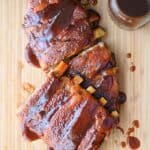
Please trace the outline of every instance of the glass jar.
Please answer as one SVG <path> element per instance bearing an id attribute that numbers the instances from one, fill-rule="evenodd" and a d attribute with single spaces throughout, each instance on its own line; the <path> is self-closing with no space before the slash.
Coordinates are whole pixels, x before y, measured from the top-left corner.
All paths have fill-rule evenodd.
<path id="1" fill-rule="evenodd" d="M 132 30 L 137 29 L 141 27 L 150 21 L 150 0 L 109 0 L 108 5 L 109 13 L 111 17 L 119 26 L 123 28 Z"/>

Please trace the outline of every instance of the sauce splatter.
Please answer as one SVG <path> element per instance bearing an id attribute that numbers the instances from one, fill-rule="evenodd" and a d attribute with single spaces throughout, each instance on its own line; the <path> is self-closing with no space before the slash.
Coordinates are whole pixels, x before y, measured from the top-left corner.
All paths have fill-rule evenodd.
<path id="1" fill-rule="evenodd" d="M 125 148 L 126 146 L 126 142 L 124 141 L 123 140 L 120 144 L 122 148 Z"/>
<path id="2" fill-rule="evenodd" d="M 128 128 L 127 135 L 130 136 L 132 132 L 133 134 L 134 130 L 135 132 L 134 127 L 130 127 L 132 128 Z"/>
<path id="3" fill-rule="evenodd" d="M 127 55 L 127 58 L 131 58 L 132 57 L 131 53 L 127 53 L 126 57 Z"/>
<path id="4" fill-rule="evenodd" d="M 132 123 L 132 124 L 134 127 L 139 128 L 140 124 L 139 126 L 139 121 L 138 120 L 134 120 Z"/>
<path id="5" fill-rule="evenodd" d="M 134 65 L 133 64 L 130 68 L 130 71 L 133 72 L 136 70 L 136 66 Z"/>
<path id="6" fill-rule="evenodd" d="M 139 139 L 136 137 L 132 135 L 132 136 L 130 135 L 134 133 L 135 129 L 140 127 L 140 124 L 138 120 L 133 120 L 132 123 L 131 127 L 127 129 L 129 130 L 125 131 L 126 133 L 125 135 L 124 133 L 124 129 L 119 126 L 115 127 L 118 129 L 119 129 L 124 136 L 125 138 L 125 140 L 120 142 L 120 146 L 123 148 L 125 148 L 128 144 L 131 149 L 135 149 L 139 148 L 141 143 Z"/>
<path id="7" fill-rule="evenodd" d="M 140 140 L 138 138 L 133 136 L 129 136 L 128 139 L 128 143 L 130 147 L 130 148 L 135 149 L 139 148 L 140 146 Z"/>
<path id="8" fill-rule="evenodd" d="M 116 128 L 121 131 L 122 134 L 124 134 L 124 129 L 119 126 L 116 127 Z"/>

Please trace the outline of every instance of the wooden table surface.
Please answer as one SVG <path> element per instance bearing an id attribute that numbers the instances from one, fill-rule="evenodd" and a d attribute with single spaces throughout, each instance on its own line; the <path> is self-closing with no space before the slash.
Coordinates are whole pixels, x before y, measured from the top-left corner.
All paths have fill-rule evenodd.
<path id="1" fill-rule="evenodd" d="M 45 150 L 46 148 L 45 144 L 41 141 L 39 141 L 32 143 L 25 141 L 21 135 L 17 118 L 16 117 L 17 107 L 30 95 L 21 89 L 24 82 L 32 83 L 36 87 L 40 85 L 45 75 L 39 70 L 30 66 L 25 62 L 24 55 L 24 49 L 27 42 L 26 37 L 22 28 L 23 17 L 25 9 L 26 4 L 26 0 L 0 0 L 0 150 Z M 140 121 L 140 128 L 135 131 L 134 135 L 138 137 L 141 141 L 141 145 L 140 150 L 150 150 L 150 88 L 150 64 L 149 66 L 150 58 L 150 24 L 136 31 L 125 31 L 119 28 L 113 23 L 108 15 L 107 8 L 107 0 L 99 0 L 99 3 L 96 8 L 102 15 L 102 20 L 101 25 L 108 31 L 108 35 L 105 39 L 111 50 L 115 52 L 117 60 L 118 65 L 120 68 L 120 72 L 119 76 L 120 86 L 121 90 L 125 91 L 127 95 L 128 100 L 126 104 L 122 106 L 121 112 L 121 116 L 120 125 L 126 130 L 130 126 L 132 121 L 136 119 Z M 104 150 L 122 150 L 120 142 L 126 138 L 122 135 L 119 131 L 115 129 L 112 133 L 109 139 L 105 141 L 101 149 Z M 130 72 L 130 67 L 133 63 L 136 67 L 136 72 Z M 126 55 L 129 51 L 132 55 L 132 59 L 127 59 Z M 123 149 L 129 150 L 129 146 Z"/>

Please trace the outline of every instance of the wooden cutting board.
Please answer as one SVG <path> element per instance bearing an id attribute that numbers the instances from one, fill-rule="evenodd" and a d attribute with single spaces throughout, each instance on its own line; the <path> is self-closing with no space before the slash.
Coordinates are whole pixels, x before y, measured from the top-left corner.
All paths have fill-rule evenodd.
<path id="1" fill-rule="evenodd" d="M 33 143 L 28 142 L 24 140 L 19 129 L 19 125 L 16 117 L 16 113 L 18 106 L 30 95 L 21 89 L 24 82 L 32 83 L 35 87 L 39 86 L 44 78 L 45 75 L 39 70 L 30 66 L 25 62 L 24 55 L 24 49 L 27 42 L 22 27 L 23 17 L 25 9 L 26 4 L 26 0 L 0 0 L 0 150 L 46 150 L 46 146 L 42 141 L 38 141 Z M 120 72 L 119 76 L 120 86 L 121 90 L 125 91 L 127 95 L 128 100 L 126 104 L 122 106 L 121 112 L 121 116 L 120 125 L 126 130 L 130 126 L 132 121 L 136 119 L 140 121 L 140 128 L 133 133 L 141 140 L 141 145 L 140 150 L 150 150 L 150 95 L 150 64 L 149 66 L 150 58 L 150 24 L 136 31 L 125 31 L 119 28 L 113 23 L 108 15 L 107 6 L 107 0 L 99 0 L 99 3 L 96 8 L 102 15 L 102 20 L 101 24 L 108 32 L 108 36 L 104 39 L 111 49 L 116 55 L 118 65 L 120 68 Z M 101 149 L 104 150 L 122 150 L 120 143 L 124 138 L 122 134 L 118 130 L 114 130 L 111 135 L 109 139 L 105 141 Z M 136 67 L 136 72 L 130 72 L 130 67 L 133 63 Z M 129 59 L 125 55 L 130 52 L 133 58 Z M 129 150 L 129 147 L 124 148 Z"/>

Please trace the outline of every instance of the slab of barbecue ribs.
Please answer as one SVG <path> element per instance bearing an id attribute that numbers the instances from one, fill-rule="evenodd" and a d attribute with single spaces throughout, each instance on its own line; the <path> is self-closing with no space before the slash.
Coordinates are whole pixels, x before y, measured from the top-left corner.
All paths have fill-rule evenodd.
<path id="1" fill-rule="evenodd" d="M 36 66 L 40 67 L 44 70 L 59 63 L 62 60 L 68 59 L 78 53 L 91 44 L 94 39 L 93 34 L 93 30 L 91 24 L 89 20 L 89 15 L 92 13 L 89 13 L 76 2 L 73 0 L 28 0 L 28 5 L 26 14 L 24 20 L 24 28 L 28 38 L 30 42 L 27 45 L 25 53 L 26 53 L 26 58 L 28 62 Z M 99 14 L 93 12 L 93 18 L 98 20 L 91 20 L 98 23 L 99 18 Z"/>
<path id="2" fill-rule="evenodd" d="M 118 99 L 119 93 L 118 84 L 116 76 L 117 70 L 114 54 L 109 51 L 104 44 L 104 43 L 101 42 L 94 46 L 83 52 L 79 55 L 71 60 L 69 64 L 69 68 L 67 74 L 71 77 L 73 77 L 77 75 L 81 76 L 84 80 L 81 84 L 82 87 L 86 89 L 90 86 L 92 86 L 95 90 L 96 91 L 92 94 L 98 99 L 102 97 L 106 99 L 107 101 L 106 108 L 110 110 L 107 110 L 110 112 L 114 110 L 119 109 L 118 103 Z"/>
<path id="3" fill-rule="evenodd" d="M 43 83 L 43 84 L 29 99 L 27 103 L 23 106 L 18 114 L 19 119 L 22 123 L 22 127 L 23 135 L 30 140 L 35 140 L 39 138 L 43 139 L 52 149 L 57 150 L 71 150 L 80 149 L 78 150 L 94 149 L 98 148 L 100 144 L 103 140 L 106 135 L 110 132 L 110 129 L 115 125 L 115 120 L 111 117 L 109 115 L 96 99 L 93 98 L 86 90 L 82 89 L 79 85 L 75 83 L 70 79 L 66 77 L 63 77 L 59 79 L 52 75 Z"/>
<path id="4" fill-rule="evenodd" d="M 29 42 L 26 48 L 26 58 L 28 62 L 45 70 L 48 72 L 46 81 L 29 97 L 27 101 L 20 109 L 17 115 L 20 121 L 22 130 L 22 135 L 31 141 L 41 139 L 48 145 L 49 149 L 56 150 L 97 150 L 105 137 L 109 135 L 111 130 L 119 123 L 119 114 L 120 106 L 125 100 L 125 95 L 121 92 L 119 90 L 118 82 L 116 77 L 117 69 L 114 54 L 110 52 L 103 42 L 97 43 L 97 38 L 100 37 L 99 33 L 95 32 L 95 27 L 97 28 L 100 17 L 97 13 L 92 10 L 87 10 L 80 5 L 81 1 L 67 0 L 28 0 L 28 8 L 25 16 L 24 27 L 28 37 Z M 87 0 L 87 2 L 93 4 L 96 0 Z"/>
<path id="5" fill-rule="evenodd" d="M 117 125 L 119 117 L 116 113 L 119 111 L 120 101 L 119 97 L 118 84 L 115 73 L 115 61 L 113 56 L 111 52 L 107 50 L 103 43 L 99 43 L 71 60 L 68 69 L 64 75 L 60 77 L 55 77 L 61 72 L 66 70 L 66 66 L 62 63 L 47 76 L 49 76 L 40 88 L 34 92 L 25 105 L 22 106 L 18 114 L 21 124 L 23 136 L 30 140 L 35 140 L 39 138 L 43 139 L 48 146 L 55 150 L 76 150 L 74 149 L 85 150 L 96 149 L 99 147 L 105 136 L 109 134 L 111 130 Z M 96 90 L 92 93 L 92 88 Z M 108 77 L 111 77 L 111 80 L 108 80 Z"/>

